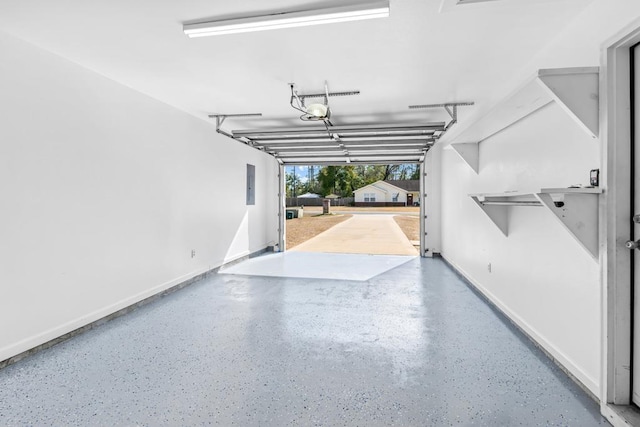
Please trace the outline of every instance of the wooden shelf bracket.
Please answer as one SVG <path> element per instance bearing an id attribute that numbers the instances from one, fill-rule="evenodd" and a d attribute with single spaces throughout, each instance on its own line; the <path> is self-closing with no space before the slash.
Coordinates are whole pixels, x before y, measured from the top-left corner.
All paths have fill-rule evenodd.
<path id="1" fill-rule="evenodd" d="M 599 256 L 598 209 L 598 204 L 599 198 L 597 194 L 582 193 L 570 194 L 564 194 L 563 206 L 556 206 L 549 193 L 539 193 L 535 195 L 547 209 L 552 212 L 562 225 L 587 252 L 597 261 Z"/>
<path id="2" fill-rule="evenodd" d="M 479 143 L 493 136 L 532 114 L 551 103 L 555 102 L 583 129 L 593 138 L 597 138 L 599 134 L 599 67 L 578 67 L 576 68 L 542 69 L 537 71 L 536 75 L 517 90 L 496 105 L 493 109 L 456 135 L 451 139 L 460 143 Z"/>
<path id="3" fill-rule="evenodd" d="M 509 212 L 508 208 L 515 206 L 528 206 L 543 207 L 550 211 L 563 227 L 591 256 L 594 260 L 598 261 L 599 255 L 599 196 L 603 190 L 596 188 L 549 188 L 529 193 L 512 192 L 495 194 L 469 194 L 471 198 L 504 235 L 508 237 L 509 229 L 508 225 Z"/>
<path id="4" fill-rule="evenodd" d="M 490 205 L 486 204 L 481 200 L 479 196 L 470 195 L 472 199 L 485 213 L 488 217 L 498 228 L 503 234 L 506 238 L 508 235 L 508 211 L 506 206 L 500 205 Z"/>
<path id="5" fill-rule="evenodd" d="M 470 167 L 478 174 L 479 172 L 479 144 L 472 142 L 470 143 L 454 143 L 450 144 L 454 151 L 464 160 L 466 164 Z"/>
<path id="6" fill-rule="evenodd" d="M 538 70 L 538 80 L 541 85 L 563 109 L 571 117 L 593 138 L 597 138 L 599 134 L 599 76 L 598 69 L 588 68 L 580 69 L 550 70 Z"/>

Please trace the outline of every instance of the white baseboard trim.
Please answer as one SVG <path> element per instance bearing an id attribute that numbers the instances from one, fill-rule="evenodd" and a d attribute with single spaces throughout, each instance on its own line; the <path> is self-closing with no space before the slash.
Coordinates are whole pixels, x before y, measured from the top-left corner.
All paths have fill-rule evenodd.
<path id="1" fill-rule="evenodd" d="M 161 297 L 176 291 L 201 280 L 210 274 L 229 264 L 237 263 L 252 256 L 259 255 L 267 250 L 262 249 L 253 253 L 248 252 L 232 257 L 216 266 L 198 269 L 112 304 L 50 329 L 7 346 L 0 349 L 0 369 L 18 361 L 30 355 L 43 350 L 105 323 L 113 319 L 129 313 L 142 306 L 152 302 Z"/>
<path id="2" fill-rule="evenodd" d="M 598 382 L 589 376 L 566 356 L 565 354 L 548 341 L 524 320 L 512 311 L 495 296 L 479 283 L 472 278 L 466 271 L 453 262 L 443 254 L 440 255 L 450 267 L 457 273 L 489 303 L 505 316 L 511 323 L 534 343 L 539 348 L 561 369 L 589 395 L 593 399 L 599 403 L 600 390 Z"/>

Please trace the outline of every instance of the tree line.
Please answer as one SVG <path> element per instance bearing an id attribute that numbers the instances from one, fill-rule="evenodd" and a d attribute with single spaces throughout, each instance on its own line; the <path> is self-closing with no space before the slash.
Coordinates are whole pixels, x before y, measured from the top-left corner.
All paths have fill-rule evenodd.
<path id="1" fill-rule="evenodd" d="M 286 189 L 287 197 L 296 197 L 306 193 L 313 193 L 325 196 L 332 194 L 344 197 L 351 197 L 356 189 L 380 180 L 402 180 L 419 179 L 420 167 L 415 164 L 402 164 L 398 165 L 355 165 L 333 166 L 308 166 L 304 172 L 294 168 L 286 173 Z"/>

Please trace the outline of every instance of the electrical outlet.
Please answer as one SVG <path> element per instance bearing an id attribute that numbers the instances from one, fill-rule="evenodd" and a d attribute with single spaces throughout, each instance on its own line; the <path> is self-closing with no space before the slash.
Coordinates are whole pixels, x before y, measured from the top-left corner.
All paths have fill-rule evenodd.
<path id="1" fill-rule="evenodd" d="M 191 252 L 191 257 L 194 258 L 196 254 L 196 252 L 194 248 Z"/>
<path id="2" fill-rule="evenodd" d="M 488 267 L 488 272 L 490 272 L 491 274 L 492 268 L 492 264 L 490 263 L 488 263 L 487 269 Z"/>

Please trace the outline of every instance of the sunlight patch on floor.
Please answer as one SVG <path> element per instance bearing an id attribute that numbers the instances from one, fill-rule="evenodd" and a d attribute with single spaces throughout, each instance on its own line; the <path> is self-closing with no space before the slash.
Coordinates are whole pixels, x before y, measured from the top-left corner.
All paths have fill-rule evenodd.
<path id="1" fill-rule="evenodd" d="M 417 258 L 414 256 L 376 255 L 358 254 L 322 253 L 300 252 L 285 252 L 261 256 L 221 269 L 219 274 L 230 274 L 258 276 L 327 279 L 331 279 L 365 281 Z"/>

